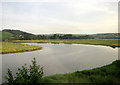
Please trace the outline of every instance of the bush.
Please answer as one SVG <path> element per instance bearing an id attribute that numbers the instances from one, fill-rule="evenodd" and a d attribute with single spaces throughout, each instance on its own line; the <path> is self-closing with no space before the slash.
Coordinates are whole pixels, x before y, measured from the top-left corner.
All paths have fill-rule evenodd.
<path id="1" fill-rule="evenodd" d="M 6 77 L 5 77 L 7 80 L 9 85 L 27 85 L 40 84 L 42 80 L 43 74 L 43 67 L 40 67 L 40 65 L 37 65 L 36 62 L 35 57 L 32 61 L 32 65 L 28 66 L 30 67 L 28 69 L 26 63 L 23 67 L 22 65 L 22 68 L 18 68 L 18 72 L 17 72 L 15 77 L 13 77 L 12 72 L 12 70 L 11 72 L 9 68 L 8 71 L 8 72 Z"/>

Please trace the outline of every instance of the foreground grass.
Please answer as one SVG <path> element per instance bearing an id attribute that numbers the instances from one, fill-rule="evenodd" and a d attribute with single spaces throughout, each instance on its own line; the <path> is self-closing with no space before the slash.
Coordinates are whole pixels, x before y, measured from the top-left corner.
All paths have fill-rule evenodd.
<path id="1" fill-rule="evenodd" d="M 114 47 L 120 47 L 120 42 L 119 44 L 120 40 L 120 39 L 72 39 L 60 40 L 55 39 L 51 40 L 15 40 L 11 42 L 20 42 L 33 43 L 60 43 L 73 44 L 85 44 L 98 45 L 102 45 Z"/>
<path id="2" fill-rule="evenodd" d="M 90 70 L 79 71 L 72 73 L 62 74 L 58 74 L 46 77 L 43 78 L 42 82 L 45 83 L 111 83 L 108 85 L 112 84 L 117 85 L 115 84 L 120 84 L 120 60 L 118 60 L 112 63 L 113 64 L 108 65 L 98 68 L 97 68 Z"/>
<path id="3" fill-rule="evenodd" d="M 29 45 L 16 43 L 4 42 L 2 42 L 2 49 L 0 51 L 2 54 L 6 54 L 13 53 L 25 52 L 37 50 L 42 49 L 42 47 L 38 46 Z"/>

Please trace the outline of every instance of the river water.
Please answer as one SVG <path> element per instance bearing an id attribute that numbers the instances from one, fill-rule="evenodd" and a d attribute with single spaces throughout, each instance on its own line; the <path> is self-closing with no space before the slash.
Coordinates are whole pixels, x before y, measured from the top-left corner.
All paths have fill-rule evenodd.
<path id="1" fill-rule="evenodd" d="M 118 59 L 118 48 L 114 48 L 106 46 L 95 45 L 91 45 L 75 44 L 60 44 L 42 43 L 21 43 L 23 44 L 36 45 L 44 47 L 42 48 L 44 49 L 30 52 L 18 53 L 12 54 L 8 54 L 2 55 L 2 68 L 3 82 L 5 81 L 4 76 L 6 75 L 8 67 L 9 68 L 13 71 L 14 76 L 17 71 L 17 67 L 18 68 L 25 64 L 29 65 L 31 64 L 31 60 L 35 57 L 37 61 L 37 64 L 41 65 L 43 67 L 44 71 L 44 76 L 47 76 L 55 74 L 71 73 L 72 72 L 88 69 L 90 69 L 102 66 L 109 64 Z"/>

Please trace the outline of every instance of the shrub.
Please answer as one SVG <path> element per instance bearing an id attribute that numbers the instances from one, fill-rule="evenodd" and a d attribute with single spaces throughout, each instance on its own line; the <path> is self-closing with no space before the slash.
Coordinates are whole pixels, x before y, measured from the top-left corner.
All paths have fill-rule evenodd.
<path id="1" fill-rule="evenodd" d="M 35 57 L 32 61 L 32 65 L 29 66 L 29 69 L 26 64 L 20 68 L 18 68 L 18 72 L 17 72 L 15 77 L 13 77 L 12 73 L 13 72 L 9 70 L 11 69 L 8 69 L 8 72 L 6 77 L 5 77 L 7 80 L 9 85 L 27 85 L 40 84 L 41 82 L 41 80 L 43 76 L 43 67 L 40 67 L 40 65 L 37 65 L 36 62 Z"/>

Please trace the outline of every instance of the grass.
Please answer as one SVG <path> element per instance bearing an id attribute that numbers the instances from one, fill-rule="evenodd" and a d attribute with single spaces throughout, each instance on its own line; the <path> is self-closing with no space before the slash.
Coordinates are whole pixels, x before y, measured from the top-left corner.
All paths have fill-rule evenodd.
<path id="1" fill-rule="evenodd" d="M 58 43 L 73 44 L 84 44 L 95 45 L 99 45 L 110 46 L 114 48 L 116 47 L 120 47 L 120 42 L 119 44 L 120 40 L 120 39 L 69 39 L 63 40 L 55 39 L 51 40 L 52 39 L 48 40 L 14 40 L 11 42 L 19 42 L 34 43 Z M 21 52 L 32 51 L 41 49 L 41 47 L 39 46 L 25 45 L 16 43 L 4 42 L 2 44 L 3 48 L 0 50 L 2 54 L 15 53 Z"/>
<path id="2" fill-rule="evenodd" d="M 37 50 L 42 49 L 42 47 L 38 46 L 29 45 L 16 43 L 4 42 L 2 42 L 2 49 L 0 49 L 1 54 L 6 54 L 13 53 L 26 52 Z"/>
<path id="3" fill-rule="evenodd" d="M 71 73 L 62 74 L 58 74 L 46 77 L 43 78 L 42 82 L 45 83 L 111 83 L 108 85 L 112 84 L 115 85 L 120 84 L 120 60 L 117 60 L 112 63 L 112 64 L 97 68 L 90 70 L 78 71 Z"/>
<path id="4" fill-rule="evenodd" d="M 8 32 L 1 32 L 0 30 L 0 39 L 3 40 L 8 39 L 12 39 L 13 38 L 13 34 Z"/>
<path id="5" fill-rule="evenodd" d="M 11 42 L 21 42 L 34 43 L 59 43 L 72 44 L 84 44 L 97 45 L 102 45 L 114 47 L 120 47 L 120 42 L 119 44 L 120 40 L 120 39 L 71 39 L 61 40 L 57 39 L 59 40 L 55 39 L 56 40 L 52 39 L 54 40 L 15 40 Z"/>

